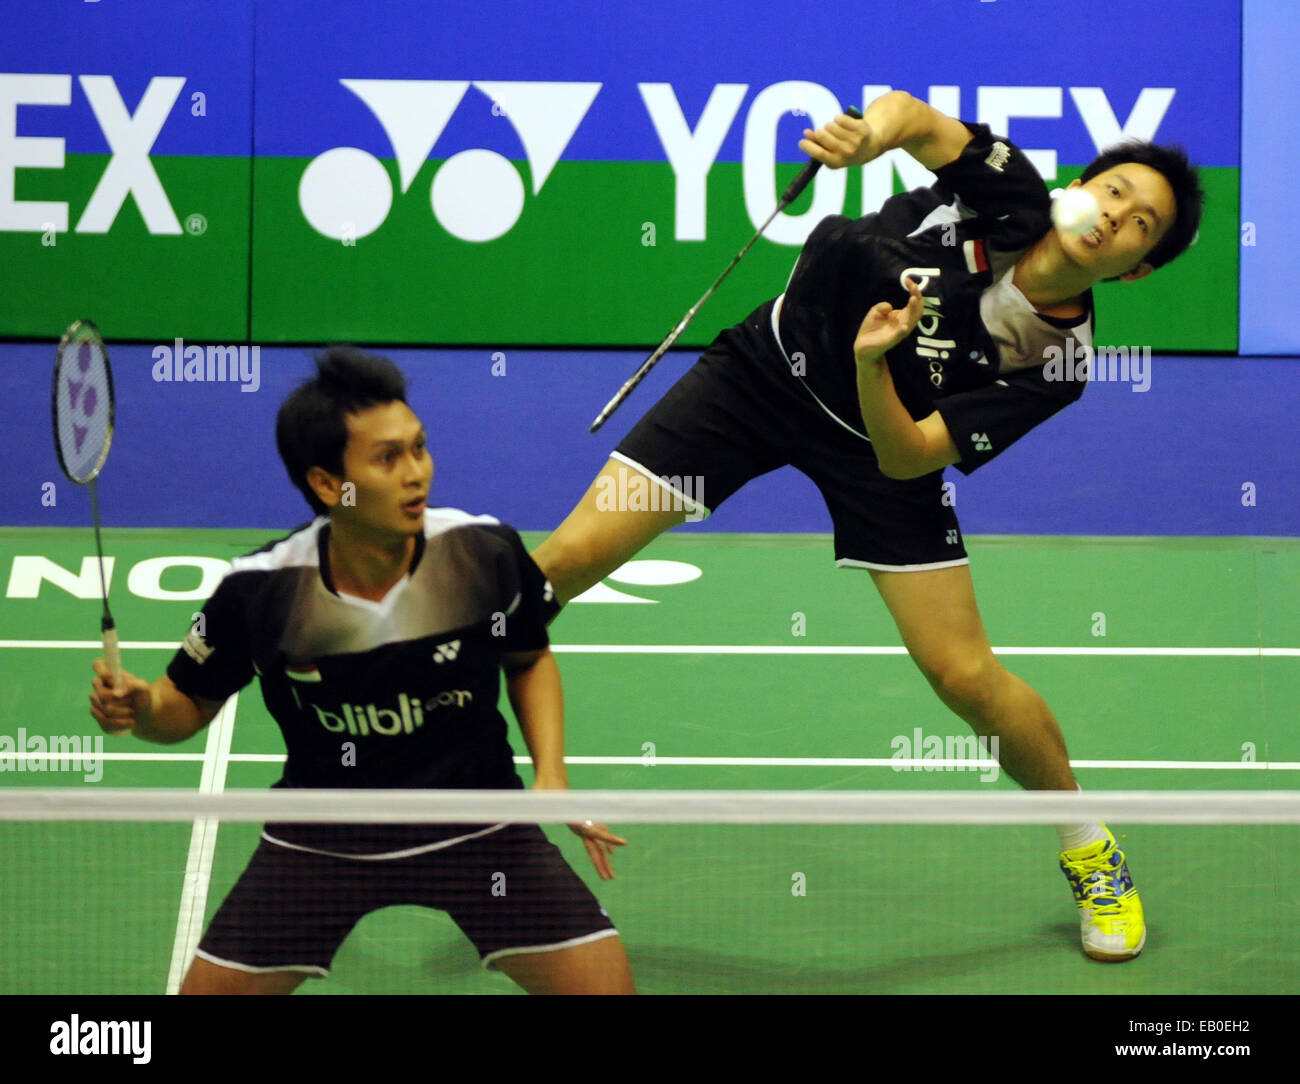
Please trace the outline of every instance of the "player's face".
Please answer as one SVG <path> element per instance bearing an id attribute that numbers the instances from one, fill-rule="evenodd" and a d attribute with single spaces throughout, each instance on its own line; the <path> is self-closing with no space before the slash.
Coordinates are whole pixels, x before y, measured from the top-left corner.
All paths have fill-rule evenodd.
<path id="1" fill-rule="evenodd" d="M 1063 250 L 1070 260 L 1094 273 L 1098 280 L 1125 275 L 1141 265 L 1144 257 L 1161 239 L 1172 225 L 1176 211 L 1175 199 L 1170 185 L 1158 171 L 1138 163 L 1123 163 L 1103 172 L 1082 185 L 1097 201 L 1101 211 L 1100 221 L 1094 230 L 1080 236 L 1058 231 Z M 1077 179 L 1070 187 L 1080 186 Z"/>
<path id="2" fill-rule="evenodd" d="M 355 504 L 342 503 L 334 509 L 334 515 L 345 515 L 358 527 L 368 528 L 378 534 L 409 536 L 422 530 L 424 511 L 434 471 L 423 428 L 418 418 L 404 402 L 390 402 L 346 416 L 349 438 L 344 454 L 344 480 L 355 485 Z"/>

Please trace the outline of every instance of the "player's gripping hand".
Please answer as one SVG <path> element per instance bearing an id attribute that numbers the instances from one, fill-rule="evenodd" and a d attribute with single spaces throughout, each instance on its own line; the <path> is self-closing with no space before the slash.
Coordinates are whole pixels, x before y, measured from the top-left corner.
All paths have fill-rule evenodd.
<path id="1" fill-rule="evenodd" d="M 818 130 L 805 129 L 799 148 L 810 157 L 832 168 L 865 164 L 878 156 L 882 150 L 871 126 L 864 120 L 843 113 Z"/>
<path id="2" fill-rule="evenodd" d="M 610 859 L 616 846 L 625 846 L 627 841 L 616 835 L 605 826 L 588 820 L 580 824 L 572 824 L 567 827 L 582 839 L 591 860 L 602 880 L 609 880 L 615 877 Z M 568 789 L 567 783 L 552 779 L 538 779 L 534 784 L 533 789 Z"/>
<path id="3" fill-rule="evenodd" d="M 98 658 L 92 663 L 95 675 L 90 696 L 90 712 L 105 732 L 114 735 L 129 733 L 140 719 L 147 716 L 151 709 L 152 697 L 150 685 L 142 679 L 126 671 L 122 672 L 120 686 L 113 687 L 111 671 L 102 658 Z"/>
<path id="4" fill-rule="evenodd" d="M 923 314 L 923 296 L 917 283 L 910 278 L 906 281 L 911 295 L 908 303 L 903 309 L 895 309 L 887 302 L 881 302 L 873 306 L 866 314 L 854 342 L 855 359 L 860 363 L 877 360 L 911 333 Z"/>

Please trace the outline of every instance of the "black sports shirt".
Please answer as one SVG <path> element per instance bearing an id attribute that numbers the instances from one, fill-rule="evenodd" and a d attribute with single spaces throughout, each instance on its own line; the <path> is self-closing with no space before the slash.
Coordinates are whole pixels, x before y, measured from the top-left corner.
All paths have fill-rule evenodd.
<path id="1" fill-rule="evenodd" d="M 237 559 L 203 609 L 203 635 L 192 629 L 166 671 L 178 689 L 191 697 L 222 701 L 258 676 L 266 706 L 283 733 L 288 756 L 279 786 L 321 788 L 522 788 L 498 703 L 502 655 L 547 647 L 545 611 L 551 589 L 514 530 L 487 516 L 473 516 L 451 509 L 426 509 L 411 571 L 378 603 L 335 592 L 327 564 L 329 521 L 323 517 L 255 553 Z M 341 833 L 328 829 L 270 826 L 272 841 L 350 852 L 401 849 L 396 845 L 467 835 L 465 826 Z"/>
<path id="2" fill-rule="evenodd" d="M 910 299 L 902 278 L 908 275 L 921 285 L 926 310 L 915 332 L 887 353 L 887 364 L 902 403 L 916 421 L 938 410 L 962 455 L 957 468 L 968 474 L 1082 394 L 1085 380 L 1049 380 L 1043 369 L 1056 350 L 1091 348 L 1093 321 L 1091 291 L 1085 297 L 1085 315 L 1070 321 L 1039 315 L 1010 280 L 1016 260 L 1051 228 L 1049 191 L 1021 150 L 983 125 L 965 125 L 974 137 L 956 160 L 936 170 L 937 184 L 891 197 L 878 212 L 856 220 L 837 215 L 824 218 L 807 239 L 774 317 L 774 335 L 788 365 L 839 424 L 866 437 L 858 399 L 853 342 L 866 311 L 881 300 L 901 308 Z"/>

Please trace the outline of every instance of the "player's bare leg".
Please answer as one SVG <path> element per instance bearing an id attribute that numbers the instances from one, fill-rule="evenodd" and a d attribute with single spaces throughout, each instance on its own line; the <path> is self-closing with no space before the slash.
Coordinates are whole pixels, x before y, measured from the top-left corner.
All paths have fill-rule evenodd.
<path id="1" fill-rule="evenodd" d="M 910 655 L 944 703 L 970 725 L 977 735 L 998 737 L 998 758 L 1003 769 L 1025 789 L 1076 789 L 1062 732 L 1043 698 L 1023 680 L 1006 670 L 993 654 L 976 603 L 969 565 L 914 572 L 871 572 L 873 578 L 900 631 Z"/>
<path id="2" fill-rule="evenodd" d="M 635 994 L 636 990 L 623 943 L 619 937 L 611 936 L 580 945 L 543 952 L 514 954 L 497 958 L 495 966 L 531 994 Z"/>
<path id="3" fill-rule="evenodd" d="M 263 972 L 248 972 L 222 966 L 196 956 L 178 992 L 183 995 L 286 995 L 291 993 L 309 976 L 302 972 L 287 970 Z"/>
<path id="4" fill-rule="evenodd" d="M 620 492 L 618 479 L 633 469 L 611 457 L 583 497 L 558 528 L 531 555 L 549 580 L 560 604 L 566 604 L 631 558 L 662 532 L 686 521 L 687 511 L 672 508 L 649 511 L 609 508 L 609 494 Z"/>
<path id="5" fill-rule="evenodd" d="M 998 736 L 998 762 L 1014 780 L 1027 789 L 1073 790 L 1075 783 L 1060 728 L 1041 696 L 1022 680 L 1006 671 L 994 657 L 977 609 L 968 565 L 911 573 L 872 572 L 873 577 L 900 630 L 909 653 L 945 703 L 981 735 Z M 1084 953 L 1095 959 L 1111 962 L 1129 960 L 1141 953 L 1146 939 L 1146 924 L 1141 901 L 1129 873 L 1124 853 L 1106 826 L 1092 822 L 1057 826 L 1060 842 L 1060 863 L 1076 900 Z"/>

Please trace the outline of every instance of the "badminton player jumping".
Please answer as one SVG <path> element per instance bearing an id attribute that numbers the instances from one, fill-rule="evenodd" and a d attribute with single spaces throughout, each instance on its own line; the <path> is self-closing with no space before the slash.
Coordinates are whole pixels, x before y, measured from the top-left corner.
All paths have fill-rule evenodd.
<path id="1" fill-rule="evenodd" d="M 185 740 L 208 724 L 229 696 L 259 676 L 266 705 L 284 733 L 288 756 L 280 786 L 320 788 L 521 788 L 498 703 L 500 672 L 533 759 L 537 788 L 566 788 L 560 679 L 544 626 L 551 589 L 513 530 L 488 517 L 425 507 L 434 469 L 421 423 L 405 402 L 405 379 L 391 362 L 337 347 L 318 361 L 318 375 L 291 394 L 279 411 L 276 441 L 294 484 L 318 514 L 314 522 L 232 565 L 164 674 L 151 685 L 126 672 L 115 689 L 106 664 L 96 659 L 90 711 L 105 730 L 163 743 Z M 633 993 L 624 945 L 599 903 L 536 825 L 406 825 L 348 826 L 272 824 L 203 937 L 180 993 L 289 993 L 309 976 L 325 976 L 340 944 L 365 913 L 394 904 L 416 904 L 446 910 L 474 943 L 485 965 L 497 967 L 531 993 Z M 600 824 L 574 825 L 601 877 L 612 877 L 608 855 L 623 841 Z"/>
<path id="2" fill-rule="evenodd" d="M 938 175 L 936 185 L 891 197 L 878 213 L 856 220 L 829 215 L 809 235 L 783 294 L 723 333 L 619 445 L 580 503 L 534 555 L 564 605 L 688 515 L 706 514 L 754 477 L 790 463 L 818 484 L 833 520 L 836 565 L 869 570 L 910 654 L 943 702 L 982 736 L 997 737 L 1001 765 L 1024 788 L 1073 790 L 1076 786 L 1059 726 L 1042 697 L 994 658 L 979 614 L 957 519 L 942 487 L 946 466 L 969 474 L 1082 394 L 1086 373 L 1051 365 L 1092 345 L 1092 285 L 1103 280 L 1137 281 L 1183 252 L 1196 236 L 1203 198 L 1195 170 L 1180 150 L 1133 142 L 1105 152 L 1076 181 L 1096 198 L 1102 215 L 1096 230 L 1075 236 L 1052 227 L 1049 192 L 1026 156 L 1008 140 L 946 116 L 902 91 L 873 101 L 860 120 L 844 114 L 800 142 L 802 150 L 831 169 L 860 164 L 900 147 Z M 1061 825 L 1059 858 L 1079 908 L 1084 952 L 1097 960 L 1127 960 L 1141 952 L 1146 934 L 1142 908 L 1121 850 L 1104 824 Z M 608 509 L 605 498 L 631 469 L 672 490 L 667 478 L 696 478 L 696 503 L 684 492 L 658 511 Z"/>

